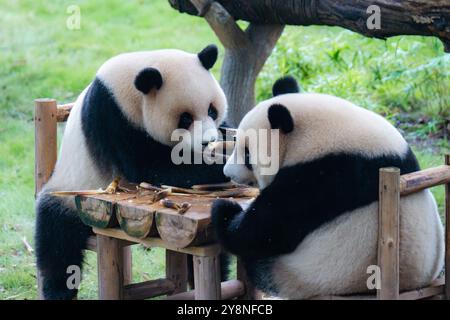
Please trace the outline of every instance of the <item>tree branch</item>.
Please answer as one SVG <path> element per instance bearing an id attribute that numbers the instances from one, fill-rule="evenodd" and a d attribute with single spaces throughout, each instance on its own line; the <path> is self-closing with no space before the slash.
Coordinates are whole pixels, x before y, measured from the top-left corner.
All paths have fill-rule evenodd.
<path id="1" fill-rule="evenodd" d="M 299 0 L 281 1 L 253 0 L 217 0 L 235 20 L 244 20 L 251 23 L 264 24 L 309 25 L 319 25 L 340 26 L 367 36 L 384 39 L 391 36 L 404 35 L 436 36 L 443 41 L 447 51 L 450 51 L 450 2 L 446 0 L 361 0 L 357 1 L 349 0 L 336 1 L 332 0 Z M 371 5 L 377 5 L 381 10 L 381 29 L 368 29 L 366 22 L 369 16 L 366 9 Z M 170 4 L 177 10 L 193 15 L 198 15 L 198 10 L 187 0 L 169 0 Z"/>
<path id="2" fill-rule="evenodd" d="M 225 48 L 231 49 L 242 46 L 247 44 L 248 40 L 247 36 L 243 30 L 238 25 L 234 19 L 220 4 L 215 1 L 207 0 L 189 0 L 195 7 L 198 13 L 204 16 L 210 26 Z"/>

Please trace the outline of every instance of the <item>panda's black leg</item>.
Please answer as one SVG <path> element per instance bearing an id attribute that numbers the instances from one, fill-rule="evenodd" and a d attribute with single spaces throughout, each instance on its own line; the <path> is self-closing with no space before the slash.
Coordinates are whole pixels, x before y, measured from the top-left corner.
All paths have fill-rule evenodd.
<path id="1" fill-rule="evenodd" d="M 76 285 L 81 279 L 81 271 L 83 259 L 83 251 L 86 247 L 87 238 L 91 235 L 91 229 L 82 223 L 78 216 L 76 211 L 66 206 L 63 201 L 54 197 L 48 195 L 44 195 L 39 198 L 37 206 L 37 212 L 36 229 L 35 233 L 37 265 L 43 278 L 43 294 L 45 299 L 58 300 L 66 300 L 75 298 L 78 290 Z"/>

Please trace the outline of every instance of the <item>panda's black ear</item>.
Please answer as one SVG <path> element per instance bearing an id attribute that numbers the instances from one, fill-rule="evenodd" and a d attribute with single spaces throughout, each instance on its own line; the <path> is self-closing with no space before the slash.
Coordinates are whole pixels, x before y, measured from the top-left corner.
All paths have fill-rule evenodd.
<path id="1" fill-rule="evenodd" d="M 137 90 L 141 91 L 143 94 L 147 94 L 154 88 L 158 90 L 160 89 L 163 83 L 162 76 L 160 72 L 157 69 L 149 67 L 141 70 L 134 80 L 134 84 Z"/>
<path id="2" fill-rule="evenodd" d="M 298 84 L 296 80 L 296 79 L 291 76 L 286 76 L 277 80 L 274 84 L 272 88 L 273 97 L 274 96 L 276 96 L 284 94 L 293 93 L 299 93 L 300 91 Z"/>
<path id="3" fill-rule="evenodd" d="M 290 112 L 286 107 L 280 104 L 274 104 L 269 107 L 268 112 L 268 118 L 272 129 L 279 129 L 286 134 L 292 132 L 294 128 L 294 122 Z"/>
<path id="4" fill-rule="evenodd" d="M 218 57 L 218 47 L 212 44 L 204 48 L 199 54 L 198 52 L 198 57 L 204 68 L 208 70 L 212 68 L 216 62 Z"/>

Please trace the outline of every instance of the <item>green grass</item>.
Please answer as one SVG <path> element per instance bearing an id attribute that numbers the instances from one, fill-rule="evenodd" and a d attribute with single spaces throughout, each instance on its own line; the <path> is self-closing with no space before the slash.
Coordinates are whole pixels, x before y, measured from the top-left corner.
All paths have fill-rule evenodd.
<path id="1" fill-rule="evenodd" d="M 34 256 L 26 251 L 22 241 L 24 237 L 33 245 L 34 203 L 34 154 L 33 99 L 39 97 L 54 97 L 60 102 L 73 101 L 77 95 L 92 79 L 98 67 L 109 57 L 124 51 L 176 48 L 197 52 L 209 43 L 218 43 L 213 33 L 202 19 L 180 14 L 170 8 L 166 0 L 140 1 L 75 1 L 81 7 L 81 30 L 70 31 L 66 28 L 67 8 L 74 1 L 56 1 L 48 2 L 4 0 L 0 3 L 2 16 L 0 38 L 0 299 L 32 299 L 36 297 Z M 274 80 L 284 74 L 292 74 L 300 79 L 303 90 L 323 92 L 339 95 L 385 115 L 395 123 L 403 113 L 426 115 L 426 125 L 415 128 L 414 133 L 420 132 L 419 138 L 434 137 L 441 129 L 444 117 L 449 117 L 449 65 L 448 56 L 443 56 L 441 44 L 434 38 L 398 37 L 388 41 L 372 40 L 338 28 L 312 27 L 288 27 L 258 81 L 258 100 L 267 97 Z M 134 247 L 135 281 L 162 277 L 164 269 L 164 259 L 162 250 L 145 251 L 143 247 Z M 431 145 L 415 148 L 423 168 L 442 164 L 443 153 L 450 148 L 447 141 L 433 139 Z M 96 266 L 94 253 L 87 254 L 86 270 L 79 299 L 96 298 Z M 443 190 L 438 188 L 434 192 L 442 210 Z M 218 64 L 213 71 L 217 76 L 221 68 Z"/>

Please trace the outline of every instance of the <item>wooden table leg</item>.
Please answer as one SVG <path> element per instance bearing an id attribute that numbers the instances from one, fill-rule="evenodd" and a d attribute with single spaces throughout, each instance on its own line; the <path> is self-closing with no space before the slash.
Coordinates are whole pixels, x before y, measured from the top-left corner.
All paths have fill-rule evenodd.
<path id="1" fill-rule="evenodd" d="M 101 235 L 97 235 L 97 256 L 98 272 L 99 300 L 119 300 L 123 299 L 124 276 L 123 253 L 123 246 L 120 240 Z"/>
<path id="2" fill-rule="evenodd" d="M 187 277 L 188 279 L 187 270 L 187 256 L 186 254 L 173 251 L 169 250 L 166 250 L 166 279 L 170 280 L 175 284 L 175 289 L 171 294 L 175 294 L 187 291 Z"/>
<path id="3" fill-rule="evenodd" d="M 123 261 L 124 285 L 130 284 L 133 282 L 132 267 L 132 250 L 131 245 L 127 245 L 122 248 Z"/>
<path id="4" fill-rule="evenodd" d="M 195 296 L 195 300 L 220 300 L 221 298 L 220 260 L 219 255 L 214 256 L 193 256 L 194 272 Z"/>

